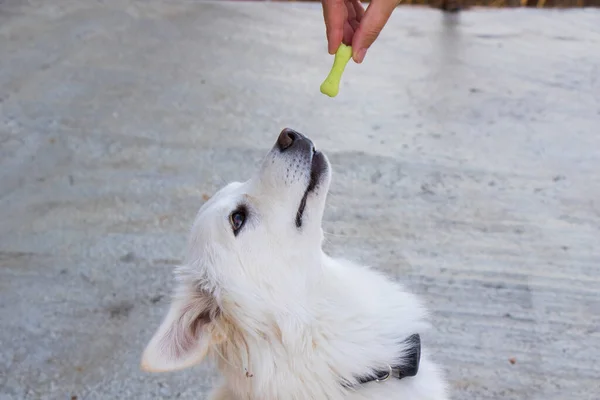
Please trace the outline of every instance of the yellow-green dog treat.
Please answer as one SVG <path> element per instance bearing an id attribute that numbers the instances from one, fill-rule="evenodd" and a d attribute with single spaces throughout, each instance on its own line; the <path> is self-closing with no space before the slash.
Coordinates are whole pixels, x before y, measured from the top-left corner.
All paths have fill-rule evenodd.
<path id="1" fill-rule="evenodd" d="M 345 68 L 352 55 L 352 48 L 342 43 L 336 52 L 332 68 L 329 74 L 320 87 L 320 91 L 324 94 L 330 97 L 334 97 L 338 94 L 340 81 Z"/>

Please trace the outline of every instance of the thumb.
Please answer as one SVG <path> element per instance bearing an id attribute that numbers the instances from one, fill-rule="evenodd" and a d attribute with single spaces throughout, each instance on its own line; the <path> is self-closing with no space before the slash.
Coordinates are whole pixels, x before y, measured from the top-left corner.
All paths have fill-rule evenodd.
<path id="1" fill-rule="evenodd" d="M 358 63 L 362 62 L 367 50 L 377 38 L 394 10 L 399 3 L 399 0 L 372 0 L 367 9 L 361 21 L 358 29 L 354 35 L 352 44 L 354 61 Z"/>

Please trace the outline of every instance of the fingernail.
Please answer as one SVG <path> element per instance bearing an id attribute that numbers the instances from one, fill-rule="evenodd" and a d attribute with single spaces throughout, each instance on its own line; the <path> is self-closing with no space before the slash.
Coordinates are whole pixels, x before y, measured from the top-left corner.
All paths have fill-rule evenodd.
<path id="1" fill-rule="evenodd" d="M 354 59 L 356 63 L 362 63 L 366 54 L 367 50 L 366 48 L 362 48 L 364 49 L 359 49 L 356 54 Z"/>

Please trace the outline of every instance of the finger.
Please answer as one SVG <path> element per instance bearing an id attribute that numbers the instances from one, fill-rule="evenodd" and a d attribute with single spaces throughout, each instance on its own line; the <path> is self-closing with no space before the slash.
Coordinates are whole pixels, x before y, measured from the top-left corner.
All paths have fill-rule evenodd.
<path id="1" fill-rule="evenodd" d="M 345 1 L 345 3 L 347 11 L 347 20 L 350 21 L 356 19 L 356 11 L 353 5 L 350 1 Z"/>
<path id="2" fill-rule="evenodd" d="M 397 0 L 373 0 L 367 8 L 357 31 L 354 36 L 352 45 L 353 49 L 353 58 L 355 62 L 359 63 L 363 60 L 367 50 L 377 38 L 397 5 Z"/>
<path id="3" fill-rule="evenodd" d="M 353 37 L 356 29 L 352 26 L 352 22 L 351 21 L 347 21 L 344 23 L 343 38 L 342 42 L 347 45 L 351 45 L 352 43 Z"/>
<path id="4" fill-rule="evenodd" d="M 344 0 L 322 0 L 323 14 L 326 27 L 326 34 L 328 42 L 328 50 L 329 54 L 335 54 L 342 41 L 344 32 L 344 23 L 347 18 L 347 9 Z"/>
<path id="5" fill-rule="evenodd" d="M 347 0 L 348 16 L 348 22 L 352 30 L 352 37 L 354 34 L 358 28 L 363 15 L 364 15 L 364 9 L 361 4 L 359 0 Z M 344 43 L 350 45 L 353 39 L 351 38 L 349 42 L 344 41 Z M 344 34 L 344 39 L 346 39 L 346 31 Z"/>
<path id="6" fill-rule="evenodd" d="M 356 19 L 359 23 L 362 19 L 365 12 L 364 8 L 360 2 L 360 0 L 350 0 L 351 3 L 355 11 Z"/>
<path id="7" fill-rule="evenodd" d="M 346 0 L 345 2 L 347 11 L 347 19 L 344 24 L 343 43 L 347 45 L 351 45 L 353 39 L 354 33 L 357 27 L 356 20 L 356 12 L 351 2 Z"/>

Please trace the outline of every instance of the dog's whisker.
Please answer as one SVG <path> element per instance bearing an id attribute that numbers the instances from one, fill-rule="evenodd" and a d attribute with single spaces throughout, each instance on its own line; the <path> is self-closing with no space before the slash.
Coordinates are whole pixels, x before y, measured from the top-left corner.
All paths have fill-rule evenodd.
<path id="1" fill-rule="evenodd" d="M 323 240 L 323 243 L 326 245 L 332 245 L 333 243 L 326 235 Z"/>
<path id="2" fill-rule="evenodd" d="M 221 176 L 215 168 L 214 164 L 211 169 L 212 169 L 212 177 L 213 177 L 212 181 L 214 186 L 221 187 L 229 183 L 228 181 Z"/>
<path id="3" fill-rule="evenodd" d="M 329 236 L 342 238 L 351 239 L 364 239 L 375 240 L 377 239 L 371 236 L 354 235 L 342 234 L 338 234 L 330 232 L 326 232 L 324 231 L 325 234 Z"/>

